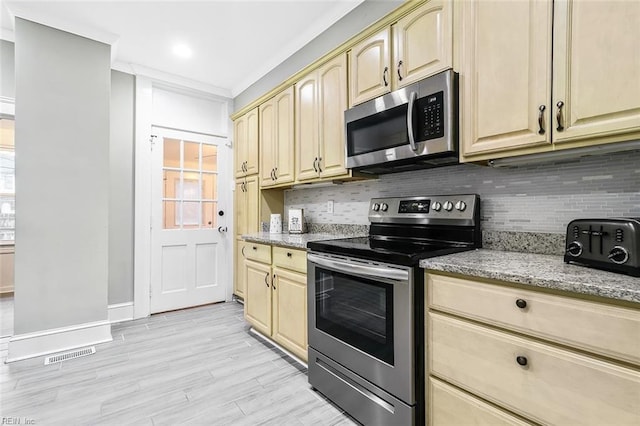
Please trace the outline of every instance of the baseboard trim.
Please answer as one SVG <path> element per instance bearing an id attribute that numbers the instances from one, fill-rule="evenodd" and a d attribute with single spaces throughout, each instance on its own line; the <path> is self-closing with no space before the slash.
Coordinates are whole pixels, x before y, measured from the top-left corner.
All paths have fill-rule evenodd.
<path id="1" fill-rule="evenodd" d="M 249 330 L 250 333 L 264 342 L 275 347 L 300 365 L 305 369 L 308 369 L 308 364 L 306 363 L 296 355 L 291 352 L 273 340 L 265 336 L 254 328 L 252 326 Z"/>
<path id="2" fill-rule="evenodd" d="M 108 319 L 111 324 L 127 321 L 133 320 L 134 316 L 134 306 L 133 302 L 128 302 L 124 303 L 114 304 L 108 306 Z"/>
<path id="3" fill-rule="evenodd" d="M 5 362 L 8 363 L 74 349 L 81 347 L 112 341 L 111 330 L 111 325 L 108 320 L 100 321 L 30 333 L 15 335 L 9 339 L 8 350 L 8 355 Z"/>

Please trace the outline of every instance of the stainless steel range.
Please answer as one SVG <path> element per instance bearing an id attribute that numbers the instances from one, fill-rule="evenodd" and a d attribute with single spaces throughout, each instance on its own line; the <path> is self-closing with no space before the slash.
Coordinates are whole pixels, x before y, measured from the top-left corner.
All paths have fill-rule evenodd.
<path id="1" fill-rule="evenodd" d="M 480 218 L 480 201 L 478 195 L 450 195 L 372 199 L 369 208 L 370 231 L 368 237 L 308 242 L 308 299 L 309 383 L 364 425 L 424 425 L 424 272 L 417 264 L 422 259 L 481 247 Z"/>

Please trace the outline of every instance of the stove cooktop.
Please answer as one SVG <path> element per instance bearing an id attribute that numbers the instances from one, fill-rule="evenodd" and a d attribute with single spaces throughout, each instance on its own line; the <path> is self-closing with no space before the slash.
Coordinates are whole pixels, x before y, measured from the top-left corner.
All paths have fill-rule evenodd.
<path id="1" fill-rule="evenodd" d="M 405 266 L 417 266 L 420 260 L 432 257 L 472 250 L 468 245 L 456 245 L 448 243 L 424 242 L 425 241 L 415 242 L 404 240 L 380 239 L 365 237 L 339 239 L 309 242 L 307 246 L 310 250 L 325 253 L 345 256 Z"/>

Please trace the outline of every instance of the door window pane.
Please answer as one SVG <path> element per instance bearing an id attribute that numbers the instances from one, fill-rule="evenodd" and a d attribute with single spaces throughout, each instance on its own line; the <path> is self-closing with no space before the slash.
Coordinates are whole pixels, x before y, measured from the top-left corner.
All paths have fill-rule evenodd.
<path id="1" fill-rule="evenodd" d="M 197 142 L 167 138 L 163 139 L 163 229 L 187 229 L 212 228 L 217 226 L 217 146 L 204 144 Z"/>
<path id="2" fill-rule="evenodd" d="M 163 229 L 180 229 L 180 224 L 178 218 L 179 216 L 180 202 L 172 201 L 163 201 Z"/>
<path id="3" fill-rule="evenodd" d="M 202 147 L 202 171 L 217 171 L 217 146 L 213 145 L 209 145 L 203 144 Z"/>
<path id="4" fill-rule="evenodd" d="M 180 168 L 180 140 L 165 138 L 164 141 L 164 159 L 163 163 L 164 167 L 176 168 Z"/>
<path id="5" fill-rule="evenodd" d="M 202 176 L 202 198 L 210 200 L 217 200 L 217 196 L 216 192 L 217 188 L 217 174 L 203 173 Z"/>
<path id="6" fill-rule="evenodd" d="M 178 199 L 182 197 L 181 185 L 180 180 L 180 172 L 171 170 L 163 170 L 163 198 L 167 198 Z"/>
<path id="7" fill-rule="evenodd" d="M 216 213 L 217 207 L 217 203 L 213 202 L 202 202 L 202 228 L 212 228 L 217 227 L 216 222 L 217 215 Z"/>
<path id="8" fill-rule="evenodd" d="M 184 229 L 191 228 L 198 228 L 200 221 L 200 202 L 191 202 L 185 201 L 183 203 L 182 214 L 182 224 Z"/>
<path id="9" fill-rule="evenodd" d="M 183 169 L 198 170 L 200 169 L 200 144 L 195 142 L 190 142 L 184 141 L 184 160 Z"/>

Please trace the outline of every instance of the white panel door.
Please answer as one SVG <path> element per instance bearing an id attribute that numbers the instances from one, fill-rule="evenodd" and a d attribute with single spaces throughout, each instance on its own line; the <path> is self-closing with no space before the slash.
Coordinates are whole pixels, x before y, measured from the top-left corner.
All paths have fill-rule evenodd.
<path id="1" fill-rule="evenodd" d="M 228 278 L 225 240 L 227 229 L 226 216 L 218 213 L 224 212 L 227 198 L 223 191 L 230 187 L 229 170 L 225 172 L 228 161 L 224 138 L 156 128 L 152 157 L 152 172 L 151 289 L 150 312 L 153 313 L 224 301 L 226 297 Z"/>

